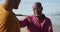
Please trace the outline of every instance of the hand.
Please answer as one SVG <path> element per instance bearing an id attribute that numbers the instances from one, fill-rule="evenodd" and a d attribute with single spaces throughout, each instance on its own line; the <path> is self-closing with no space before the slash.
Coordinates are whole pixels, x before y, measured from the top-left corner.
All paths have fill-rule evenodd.
<path id="1" fill-rule="evenodd" d="M 48 29 L 48 32 L 53 32 L 51 25 Z"/>

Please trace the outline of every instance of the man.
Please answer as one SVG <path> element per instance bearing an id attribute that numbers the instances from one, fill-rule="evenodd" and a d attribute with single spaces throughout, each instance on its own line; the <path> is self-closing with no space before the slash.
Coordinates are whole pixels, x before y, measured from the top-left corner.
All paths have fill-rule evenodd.
<path id="1" fill-rule="evenodd" d="M 24 20 L 20 21 L 22 20 L 19 21 L 21 26 L 19 27 L 23 27 L 27 26 L 27 32 L 53 32 L 52 28 L 52 24 L 49 18 L 46 17 L 42 12 L 43 8 L 40 2 L 36 2 L 33 6 L 34 15 L 30 16 L 27 16 Z"/>
<path id="2" fill-rule="evenodd" d="M 17 20 L 16 16 L 12 11 L 13 9 L 17 9 L 20 2 L 20 0 L 5 0 L 5 3 L 0 5 L 0 32 L 20 32 L 18 20 Z"/>

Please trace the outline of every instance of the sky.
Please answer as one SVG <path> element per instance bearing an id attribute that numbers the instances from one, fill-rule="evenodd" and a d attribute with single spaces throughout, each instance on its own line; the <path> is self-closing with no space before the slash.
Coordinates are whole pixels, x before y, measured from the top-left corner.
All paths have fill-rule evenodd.
<path id="1" fill-rule="evenodd" d="M 14 13 L 19 14 L 28 15 L 32 15 L 33 14 L 33 10 L 32 7 L 35 2 L 41 2 L 43 7 L 43 13 L 46 15 L 60 15 L 60 10 L 59 12 L 60 8 L 60 0 L 21 0 L 21 2 L 18 9 L 16 10 L 15 8 L 13 11 Z M 3 0 L 0 0 L 0 3 L 3 3 Z"/>

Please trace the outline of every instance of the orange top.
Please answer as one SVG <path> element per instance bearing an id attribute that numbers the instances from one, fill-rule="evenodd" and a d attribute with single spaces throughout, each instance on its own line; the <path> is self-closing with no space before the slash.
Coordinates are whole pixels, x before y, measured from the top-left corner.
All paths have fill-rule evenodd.
<path id="1" fill-rule="evenodd" d="M 16 17 L 12 12 L 8 11 L 7 12 L 4 8 L 4 5 L 0 5 L 0 32 L 20 32 L 20 28 L 18 27 L 20 27 L 18 21 Z"/>

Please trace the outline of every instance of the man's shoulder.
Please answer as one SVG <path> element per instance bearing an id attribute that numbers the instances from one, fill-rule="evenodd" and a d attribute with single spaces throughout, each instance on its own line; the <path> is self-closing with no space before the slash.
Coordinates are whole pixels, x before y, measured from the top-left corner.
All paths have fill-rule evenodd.
<path id="1" fill-rule="evenodd" d="M 51 23 L 51 19 L 47 17 L 45 17 L 45 21 L 49 23 Z"/>
<path id="2" fill-rule="evenodd" d="M 33 15 L 28 15 L 30 16 L 26 16 L 26 18 L 33 18 Z"/>
<path id="3" fill-rule="evenodd" d="M 49 17 L 45 17 L 45 19 L 50 20 L 50 18 Z"/>
<path id="4" fill-rule="evenodd" d="M 23 19 L 25 20 L 32 19 L 32 15 L 28 15 L 30 16 L 27 16 Z"/>
<path id="5" fill-rule="evenodd" d="M 45 20 L 49 20 L 51 19 L 43 14 L 42 15 Z"/>
<path id="6" fill-rule="evenodd" d="M 0 4 L 0 8 L 3 8 L 4 6 L 4 4 Z"/>
<path id="7" fill-rule="evenodd" d="M 3 5 L 1 3 L 0 5 L 0 11 L 4 10 L 3 9 Z"/>
<path id="8" fill-rule="evenodd" d="M 3 4 L 0 4 L 1 7 Z"/>
<path id="9" fill-rule="evenodd" d="M 4 9 L 4 5 L 2 4 L 0 4 L 0 13 L 6 14 L 8 12 Z"/>

